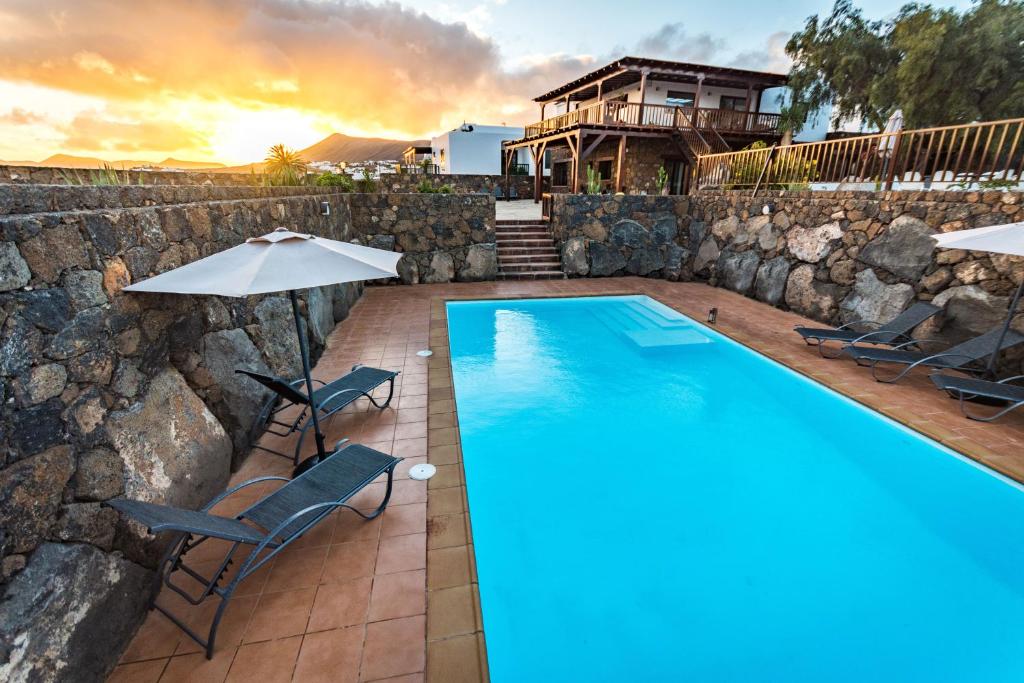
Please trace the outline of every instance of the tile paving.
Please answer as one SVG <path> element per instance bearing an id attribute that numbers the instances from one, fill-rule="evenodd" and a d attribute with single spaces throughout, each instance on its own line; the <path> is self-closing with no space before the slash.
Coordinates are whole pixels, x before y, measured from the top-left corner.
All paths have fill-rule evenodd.
<path id="1" fill-rule="evenodd" d="M 206 660 L 199 647 L 157 613 L 151 613 L 108 680 L 118 683 L 168 681 L 404 681 L 475 681 L 486 679 L 486 660 L 448 352 L 444 299 L 643 293 L 701 321 L 710 307 L 719 308 L 717 330 L 1014 478 L 1024 481 L 1024 415 L 1012 415 L 995 424 L 981 425 L 962 418 L 955 402 L 934 389 L 923 371 L 896 385 L 880 385 L 852 362 L 823 360 L 790 330 L 808 320 L 721 289 L 695 283 L 673 283 L 636 277 L 553 281 L 485 283 L 369 288 L 348 319 L 336 328 L 313 374 L 327 380 L 360 363 L 401 370 L 392 407 L 380 412 L 363 399 L 325 425 L 329 442 L 345 437 L 409 459 L 400 466 L 391 505 L 379 519 L 367 523 L 350 513 L 337 514 L 291 547 L 243 585 L 227 611 L 213 660 Z M 231 480 L 289 472 L 287 460 L 255 451 Z M 427 483 L 408 479 L 409 466 L 426 460 L 438 466 L 438 474 Z M 371 509 L 385 486 L 379 481 L 355 498 L 356 506 Z M 196 624 L 211 613 L 214 604 L 190 609 Z M 429 360 L 415 354 L 427 346 L 436 352 Z M 215 547 L 195 560 L 213 562 Z M 259 496 L 268 489 L 255 487 L 249 495 Z"/>

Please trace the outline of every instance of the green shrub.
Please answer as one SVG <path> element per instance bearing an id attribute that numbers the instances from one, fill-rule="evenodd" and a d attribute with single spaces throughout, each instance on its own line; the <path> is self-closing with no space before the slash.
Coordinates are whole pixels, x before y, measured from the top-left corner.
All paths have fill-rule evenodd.
<path id="1" fill-rule="evenodd" d="M 453 189 L 449 184 L 443 184 L 439 186 L 435 186 L 426 180 L 422 180 L 416 188 L 418 193 L 448 194 L 452 193 Z"/>
<path id="2" fill-rule="evenodd" d="M 364 166 L 361 172 L 361 177 L 356 182 L 356 189 L 362 193 L 371 193 L 376 192 L 377 184 L 372 175 L 369 168 Z"/>
<path id="3" fill-rule="evenodd" d="M 329 171 L 321 174 L 316 178 L 315 183 L 317 186 L 330 187 L 337 187 L 343 192 L 354 192 L 354 183 L 351 177 L 344 174 L 334 173 Z"/>

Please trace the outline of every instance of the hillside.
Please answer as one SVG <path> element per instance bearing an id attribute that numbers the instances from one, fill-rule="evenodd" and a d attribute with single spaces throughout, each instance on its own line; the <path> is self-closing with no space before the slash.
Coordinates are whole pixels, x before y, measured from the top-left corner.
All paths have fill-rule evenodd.
<path id="1" fill-rule="evenodd" d="M 0 161 L 0 163 L 7 165 L 36 166 L 87 169 L 99 169 L 105 164 L 119 170 L 142 166 L 155 166 L 174 169 L 191 170 L 220 168 L 224 165 L 216 162 L 207 162 L 187 161 L 170 158 L 157 162 L 124 159 L 126 160 L 105 161 L 99 158 L 64 154 L 54 154 L 39 162 L 29 161 Z"/>
<path id="2" fill-rule="evenodd" d="M 336 133 L 300 151 L 301 156 L 308 161 L 328 161 L 334 163 L 351 163 L 381 160 L 396 160 L 402 158 L 402 152 L 410 145 L 428 145 L 430 141 L 406 141 L 377 138 L 360 138 Z"/>

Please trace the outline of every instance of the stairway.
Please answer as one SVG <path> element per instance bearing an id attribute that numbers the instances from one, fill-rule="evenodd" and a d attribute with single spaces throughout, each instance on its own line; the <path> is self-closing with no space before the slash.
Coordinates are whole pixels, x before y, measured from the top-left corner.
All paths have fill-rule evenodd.
<path id="1" fill-rule="evenodd" d="M 498 280 L 560 279 L 565 277 L 561 269 L 560 256 L 546 223 L 528 220 L 496 220 L 496 237 L 499 273 Z"/>

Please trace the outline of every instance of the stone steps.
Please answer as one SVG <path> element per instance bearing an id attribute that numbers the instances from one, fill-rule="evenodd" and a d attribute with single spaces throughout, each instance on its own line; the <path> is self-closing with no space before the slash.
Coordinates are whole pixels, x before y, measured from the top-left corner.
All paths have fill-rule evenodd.
<path id="1" fill-rule="evenodd" d="M 533 221 L 498 221 L 495 226 L 499 269 L 498 279 L 552 279 L 565 277 L 561 270 L 560 256 L 547 225 Z"/>

